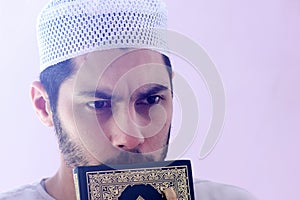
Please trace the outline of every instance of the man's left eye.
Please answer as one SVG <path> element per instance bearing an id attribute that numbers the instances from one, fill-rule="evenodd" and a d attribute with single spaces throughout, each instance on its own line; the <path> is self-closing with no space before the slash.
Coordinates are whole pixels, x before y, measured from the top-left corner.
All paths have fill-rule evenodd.
<path id="1" fill-rule="evenodd" d="M 110 108 L 111 106 L 111 102 L 107 100 L 98 100 L 100 101 L 95 101 L 87 103 L 88 107 L 90 107 L 92 109 L 97 110 L 106 108 Z"/>
<path id="2" fill-rule="evenodd" d="M 163 98 L 162 96 L 156 95 L 152 95 L 154 96 L 150 96 L 144 99 L 140 100 L 139 99 L 136 103 L 136 105 L 152 105 L 160 103 L 160 102 Z"/>

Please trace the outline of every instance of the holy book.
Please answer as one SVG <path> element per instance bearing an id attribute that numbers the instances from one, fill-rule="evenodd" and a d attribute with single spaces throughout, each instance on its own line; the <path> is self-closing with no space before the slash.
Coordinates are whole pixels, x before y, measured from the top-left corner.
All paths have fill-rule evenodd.
<path id="1" fill-rule="evenodd" d="M 191 162 L 188 160 L 175 160 L 173 161 L 166 161 L 141 163 L 118 165 L 81 166 L 74 169 L 74 178 L 77 200 L 161 200 L 165 199 L 163 192 L 166 189 L 172 187 L 176 193 L 178 200 L 195 200 L 194 195 Z"/>

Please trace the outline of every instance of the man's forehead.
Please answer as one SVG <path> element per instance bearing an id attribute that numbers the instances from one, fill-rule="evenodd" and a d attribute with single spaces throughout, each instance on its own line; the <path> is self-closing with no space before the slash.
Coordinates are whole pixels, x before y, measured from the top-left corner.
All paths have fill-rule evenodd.
<path id="1" fill-rule="evenodd" d="M 105 89 L 114 90 L 116 87 L 120 90 L 125 90 L 129 88 L 136 89 L 144 85 L 155 83 L 154 84 L 163 85 L 167 87 L 169 86 L 169 78 L 163 58 L 161 54 L 152 50 L 142 49 L 114 49 L 112 50 L 100 51 L 87 54 L 86 55 L 77 57 L 74 61 L 77 69 L 74 77 L 72 78 L 76 79 L 76 88 L 80 90 L 88 88 L 91 90 Z"/>
<path id="2" fill-rule="evenodd" d="M 145 49 L 137 49 L 128 48 L 124 49 L 114 49 L 98 51 L 93 52 L 74 58 L 73 61 L 77 69 L 81 71 L 82 74 L 85 71 L 92 71 L 100 73 L 111 70 L 117 68 L 121 72 L 127 68 L 150 64 L 155 63 L 163 65 L 165 64 L 162 54 L 153 50 Z"/>
<path id="3" fill-rule="evenodd" d="M 133 49 L 126 49 L 114 48 L 116 49 L 102 50 L 96 51 L 82 55 L 73 58 L 73 60 L 77 67 L 80 67 L 84 65 L 93 64 L 93 65 L 96 64 L 97 61 L 98 65 L 102 65 L 106 66 L 110 64 L 115 60 L 121 57 L 125 54 L 131 51 L 133 51 Z"/>

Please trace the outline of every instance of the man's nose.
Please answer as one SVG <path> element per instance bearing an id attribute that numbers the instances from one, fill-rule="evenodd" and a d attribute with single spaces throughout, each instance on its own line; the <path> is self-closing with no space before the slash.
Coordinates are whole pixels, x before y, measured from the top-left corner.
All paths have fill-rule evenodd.
<path id="1" fill-rule="evenodd" d="M 137 122 L 137 116 L 134 110 L 134 108 L 130 110 L 130 109 L 124 107 L 122 108 L 114 109 L 111 123 L 111 130 L 110 128 L 111 133 L 110 138 L 112 145 L 116 147 L 121 148 L 128 151 L 136 148 L 140 145 L 144 143 L 145 139 L 142 133 L 141 128 L 136 122 Z"/>

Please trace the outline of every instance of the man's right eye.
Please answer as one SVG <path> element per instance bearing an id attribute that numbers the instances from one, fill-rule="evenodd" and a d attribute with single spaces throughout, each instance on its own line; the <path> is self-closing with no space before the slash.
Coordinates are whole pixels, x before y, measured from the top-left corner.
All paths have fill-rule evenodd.
<path id="1" fill-rule="evenodd" d="M 96 101 L 88 102 L 87 104 L 89 108 L 96 110 L 107 108 L 110 108 L 111 106 L 111 101 L 109 100 L 100 100 Z"/>

